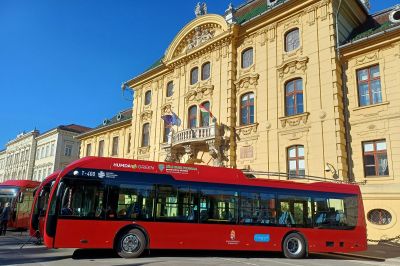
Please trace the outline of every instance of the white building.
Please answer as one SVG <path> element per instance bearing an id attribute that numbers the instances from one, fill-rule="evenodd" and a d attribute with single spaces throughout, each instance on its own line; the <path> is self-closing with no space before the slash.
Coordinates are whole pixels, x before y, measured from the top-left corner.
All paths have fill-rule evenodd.
<path id="1" fill-rule="evenodd" d="M 0 181 L 1 183 L 4 178 L 5 167 L 6 157 L 6 150 L 1 150 L 0 153 Z"/>
<path id="2" fill-rule="evenodd" d="M 79 159 L 80 141 L 74 138 L 74 137 L 91 129 L 89 128 L 78 125 L 72 124 L 66 126 L 62 125 L 48 131 L 36 137 L 37 146 L 32 180 L 42 181 L 47 176 L 57 170 L 62 169 L 67 165 L 73 161 Z"/>
<path id="3" fill-rule="evenodd" d="M 19 134 L 16 138 L 10 141 L 6 145 L 5 156 L 5 162 L 3 170 L 3 177 L 1 177 L 0 181 L 3 181 L 11 179 L 17 179 L 21 180 L 26 179 L 30 180 L 32 177 L 36 147 L 36 142 L 35 138 L 39 135 L 39 131 L 35 130 L 27 133 L 23 133 Z"/>

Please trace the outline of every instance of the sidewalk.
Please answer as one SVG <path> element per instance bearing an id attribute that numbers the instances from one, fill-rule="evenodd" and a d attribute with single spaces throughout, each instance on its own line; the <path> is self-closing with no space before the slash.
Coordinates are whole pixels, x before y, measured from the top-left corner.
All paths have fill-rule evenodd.
<path id="1" fill-rule="evenodd" d="M 368 246 L 368 250 L 359 252 L 349 253 L 334 253 L 336 254 L 356 257 L 370 259 L 379 261 L 383 261 L 387 260 L 394 259 L 400 263 L 400 244 L 388 242 L 380 243 L 377 245 L 370 245 Z"/>

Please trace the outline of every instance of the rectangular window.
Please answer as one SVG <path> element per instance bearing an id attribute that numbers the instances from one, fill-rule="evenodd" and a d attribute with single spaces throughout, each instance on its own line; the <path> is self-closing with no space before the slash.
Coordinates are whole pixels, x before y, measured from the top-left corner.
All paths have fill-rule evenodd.
<path id="1" fill-rule="evenodd" d="M 196 201 L 197 199 L 196 195 L 197 195 L 196 191 L 192 191 L 189 187 L 175 187 L 167 185 L 163 185 L 158 187 L 157 205 L 156 220 L 173 220 L 189 222 L 197 222 L 197 215 L 198 209 Z"/>
<path id="2" fill-rule="evenodd" d="M 202 190 L 199 196 L 200 210 L 200 223 L 224 223 L 233 224 L 237 223 L 237 219 L 238 215 L 237 211 L 238 199 L 238 193 L 233 191 L 216 190 Z"/>
<path id="3" fill-rule="evenodd" d="M 373 141 L 363 142 L 363 154 L 364 170 L 365 176 L 389 176 L 388 163 L 387 155 L 386 140 L 377 140 Z"/>
<path id="4" fill-rule="evenodd" d="M 51 146 L 50 156 L 54 156 L 55 143 L 52 143 Z"/>
<path id="5" fill-rule="evenodd" d="M 68 157 L 70 157 L 72 154 L 72 147 L 73 149 L 72 145 L 68 144 L 66 144 L 65 147 L 64 155 Z"/>
<path id="6" fill-rule="evenodd" d="M 359 106 L 365 106 L 380 103 L 382 102 L 381 84 L 380 75 L 379 65 L 373 65 L 375 66 L 368 67 L 363 69 L 357 70 L 357 80 L 359 99 Z"/>
<path id="7" fill-rule="evenodd" d="M 117 210 L 117 218 L 122 219 L 145 220 L 153 220 L 153 213 L 155 198 L 155 190 L 153 186 L 145 184 L 136 183 L 132 184 L 122 184 L 118 187 L 114 186 L 110 189 L 111 193 L 118 191 L 118 197 L 113 197 L 109 198 L 108 206 Z"/>
<path id="8" fill-rule="evenodd" d="M 129 133 L 128 136 L 128 142 L 127 149 L 127 153 L 130 153 L 130 150 L 131 146 L 130 148 L 131 144 L 131 133 Z"/>
<path id="9" fill-rule="evenodd" d="M 112 156 L 117 156 L 118 154 L 118 147 L 119 137 L 117 136 L 115 137 L 113 137 L 112 144 Z"/>
<path id="10" fill-rule="evenodd" d="M 312 203 L 311 198 L 303 196 L 291 195 L 279 195 L 278 198 L 279 203 L 278 206 L 279 213 L 278 218 L 278 224 L 284 226 L 307 227 L 312 227 L 312 223 L 311 204 Z"/>
<path id="11" fill-rule="evenodd" d="M 86 149 L 86 156 L 90 156 L 91 154 L 91 144 L 89 144 L 91 143 L 87 144 Z"/>
<path id="12" fill-rule="evenodd" d="M 347 195 L 345 196 L 336 195 L 332 196 L 318 196 L 313 199 L 313 208 L 312 208 L 314 223 L 314 227 L 325 229 L 351 229 L 355 227 L 357 223 L 358 215 L 358 205 L 357 203 L 358 199 L 356 195 Z"/>
<path id="13" fill-rule="evenodd" d="M 258 224 L 263 225 L 272 224 L 276 224 L 276 217 L 275 194 L 267 194 L 255 192 L 242 192 L 241 195 L 239 219 L 239 224 Z"/>
<path id="14" fill-rule="evenodd" d="M 48 149 L 50 149 L 49 145 L 46 145 L 46 157 L 47 157 L 51 154 L 49 152 L 51 151 Z"/>
<path id="15" fill-rule="evenodd" d="M 98 151 L 98 155 L 99 157 L 103 157 L 104 155 L 104 140 L 100 140 L 99 143 Z"/>

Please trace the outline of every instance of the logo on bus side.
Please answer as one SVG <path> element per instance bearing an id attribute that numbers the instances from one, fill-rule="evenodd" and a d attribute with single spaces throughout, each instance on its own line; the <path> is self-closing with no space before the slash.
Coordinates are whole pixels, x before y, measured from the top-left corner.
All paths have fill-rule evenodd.
<path id="1" fill-rule="evenodd" d="M 159 164 L 158 167 L 159 170 L 162 171 L 165 169 L 165 165 L 163 164 Z"/>
<path id="2" fill-rule="evenodd" d="M 226 243 L 229 245 L 237 245 L 241 242 L 237 240 L 236 239 L 236 234 L 235 230 L 231 230 L 229 236 L 229 240 L 226 240 Z"/>

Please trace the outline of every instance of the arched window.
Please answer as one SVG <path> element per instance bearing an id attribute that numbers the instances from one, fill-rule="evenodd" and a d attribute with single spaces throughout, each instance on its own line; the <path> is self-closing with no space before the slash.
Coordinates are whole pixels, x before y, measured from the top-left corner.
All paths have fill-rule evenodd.
<path id="1" fill-rule="evenodd" d="M 197 106 L 194 105 L 189 108 L 189 112 L 188 121 L 189 128 L 193 128 L 197 127 Z"/>
<path id="2" fill-rule="evenodd" d="M 254 122 L 254 93 L 246 93 L 248 94 L 244 94 L 241 98 L 240 111 L 240 124 L 242 125 L 246 125 L 253 124 Z"/>
<path id="3" fill-rule="evenodd" d="M 242 68 L 246 68 L 250 67 L 253 63 L 253 48 L 248 48 L 242 52 L 241 60 L 241 64 Z"/>
<path id="4" fill-rule="evenodd" d="M 285 34 L 285 51 L 288 52 L 293 51 L 300 47 L 299 29 L 297 28 L 291 30 Z"/>
<path id="5" fill-rule="evenodd" d="M 149 140 L 150 134 L 149 136 L 150 130 L 149 132 L 150 128 L 150 124 L 149 123 L 145 123 L 143 126 L 142 131 L 142 147 L 146 147 L 149 146 Z"/>
<path id="6" fill-rule="evenodd" d="M 210 62 L 207 62 L 203 64 L 202 67 L 201 79 L 203 80 L 207 80 L 210 76 Z"/>
<path id="7" fill-rule="evenodd" d="M 150 90 L 146 92 L 145 95 L 145 105 L 149 105 L 151 102 L 151 90 Z"/>
<path id="8" fill-rule="evenodd" d="M 305 163 L 304 150 L 304 146 L 300 145 L 294 145 L 296 146 L 292 146 L 287 149 L 287 154 L 288 172 L 289 176 L 304 176 L 305 174 Z"/>
<path id="9" fill-rule="evenodd" d="M 173 88 L 174 86 L 173 81 L 170 81 L 169 83 L 168 81 L 166 93 L 166 97 L 171 97 L 173 94 Z"/>
<path id="10" fill-rule="evenodd" d="M 210 112 L 209 114 L 210 108 L 210 102 L 206 101 L 201 104 L 200 109 L 200 126 L 203 127 L 209 126 L 210 122 Z M 202 105 L 203 107 L 202 109 L 201 107 Z"/>
<path id="11" fill-rule="evenodd" d="M 192 85 L 197 83 L 198 81 L 198 67 L 196 67 L 192 69 L 190 73 L 190 84 Z"/>
<path id="12" fill-rule="evenodd" d="M 285 88 L 285 115 L 288 116 L 304 113 L 303 99 L 303 88 L 302 79 L 300 78 L 298 79 L 292 80 L 286 83 Z"/>

